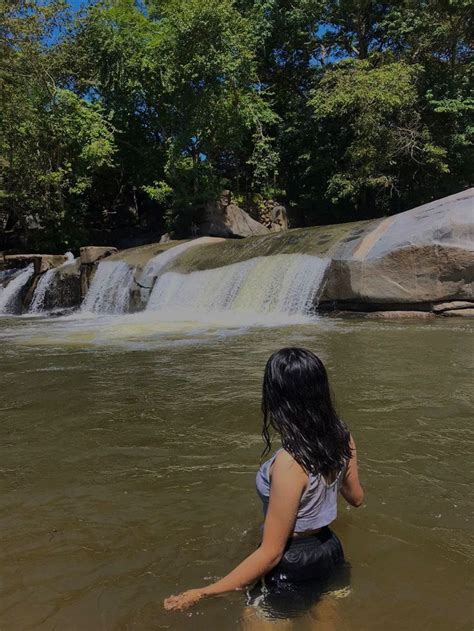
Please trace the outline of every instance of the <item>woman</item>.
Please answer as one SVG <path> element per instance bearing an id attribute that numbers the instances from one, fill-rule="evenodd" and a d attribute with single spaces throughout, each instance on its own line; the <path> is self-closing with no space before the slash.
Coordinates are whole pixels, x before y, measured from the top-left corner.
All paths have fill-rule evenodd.
<path id="1" fill-rule="evenodd" d="M 264 417 L 262 433 L 266 444 L 264 454 L 269 452 L 271 447 L 270 432 L 272 428 L 280 435 L 282 446 L 271 459 L 262 464 L 257 474 L 257 490 L 262 500 L 265 518 L 261 545 L 225 577 L 210 585 L 171 596 L 164 601 L 165 609 L 182 611 L 205 597 L 247 587 L 259 579 L 264 584 L 253 588 L 250 593 L 251 603 L 276 595 L 274 600 L 283 599 L 285 593 L 296 594 L 308 584 L 322 584 L 345 562 L 339 538 L 328 528 L 337 515 L 337 496 L 339 489 L 348 503 L 357 507 L 363 503 L 364 493 L 359 481 L 355 443 L 344 423 L 338 418 L 333 405 L 326 370 L 320 359 L 310 351 L 299 348 L 284 348 L 271 356 L 267 363 L 264 376 L 262 407 Z"/>

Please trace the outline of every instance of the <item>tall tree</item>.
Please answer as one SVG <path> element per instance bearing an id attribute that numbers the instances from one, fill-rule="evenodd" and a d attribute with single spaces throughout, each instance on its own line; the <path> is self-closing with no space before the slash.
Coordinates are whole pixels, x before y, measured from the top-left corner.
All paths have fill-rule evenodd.
<path id="1" fill-rule="evenodd" d="M 112 130 L 99 104 L 87 102 L 68 89 L 62 88 L 56 82 L 55 70 L 60 63 L 56 56 L 59 51 L 49 43 L 63 20 L 64 4 L 57 1 L 46 6 L 33 0 L 23 0 L 19 3 L 5 2 L 0 6 L 2 13 L 0 79 L 1 88 L 0 159 L 2 170 L 2 194 L 0 202 L 12 225 L 18 220 L 27 236 L 33 227 L 40 241 L 55 242 L 59 248 L 80 239 L 84 196 L 93 185 L 95 175 L 112 162 L 114 150 Z"/>
<path id="2" fill-rule="evenodd" d="M 472 184 L 473 146 L 472 48 L 473 14 L 470 0 L 410 0 L 379 2 L 372 0 L 93 0 L 75 16 L 61 0 L 0 0 L 0 226 L 18 224 L 33 246 L 41 239 L 55 250 L 88 239 L 120 243 L 121 235 L 153 240 L 166 228 L 185 237 L 208 199 L 228 187 L 245 203 L 268 195 L 286 201 L 295 223 L 336 222 L 394 212 L 464 188 Z"/>

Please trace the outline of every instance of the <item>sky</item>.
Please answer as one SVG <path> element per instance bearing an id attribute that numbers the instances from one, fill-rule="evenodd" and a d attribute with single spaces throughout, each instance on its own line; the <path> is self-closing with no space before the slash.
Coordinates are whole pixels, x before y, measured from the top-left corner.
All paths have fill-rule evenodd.
<path id="1" fill-rule="evenodd" d="M 87 2 L 83 0 L 68 0 L 69 5 L 74 9 L 76 10 L 79 9 L 82 4 L 87 4 Z"/>

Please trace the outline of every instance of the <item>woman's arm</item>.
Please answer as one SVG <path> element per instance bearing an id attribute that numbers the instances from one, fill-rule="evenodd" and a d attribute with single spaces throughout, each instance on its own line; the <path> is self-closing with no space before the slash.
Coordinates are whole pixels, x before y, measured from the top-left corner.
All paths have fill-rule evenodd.
<path id="1" fill-rule="evenodd" d="M 206 587 L 187 591 L 175 596 L 171 596 L 164 601 L 165 609 L 185 609 L 205 596 L 214 595 L 238 589 L 247 586 L 273 568 L 281 560 L 287 541 L 293 530 L 301 498 L 307 484 L 308 476 L 289 454 L 282 450 L 277 456 L 272 468 L 271 488 L 268 511 L 265 520 L 262 543 L 258 549 L 251 554 L 233 570 L 222 579 Z"/>
<path id="2" fill-rule="evenodd" d="M 355 507 L 360 507 L 364 500 L 364 491 L 360 482 L 359 477 L 357 459 L 357 453 L 355 443 L 352 435 L 350 439 L 350 444 L 352 455 L 348 463 L 341 488 L 341 494 L 348 503 Z"/>

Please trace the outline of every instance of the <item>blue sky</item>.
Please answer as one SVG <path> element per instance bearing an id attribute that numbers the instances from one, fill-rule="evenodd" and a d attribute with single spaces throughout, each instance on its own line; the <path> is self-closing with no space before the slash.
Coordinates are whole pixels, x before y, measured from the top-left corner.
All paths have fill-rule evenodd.
<path id="1" fill-rule="evenodd" d="M 76 10 L 80 8 L 81 5 L 86 4 L 88 3 L 83 0 L 69 0 L 69 3 L 72 8 L 76 9 Z"/>

